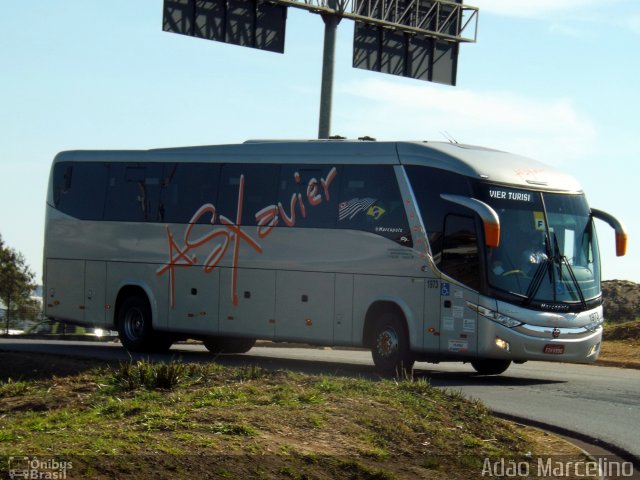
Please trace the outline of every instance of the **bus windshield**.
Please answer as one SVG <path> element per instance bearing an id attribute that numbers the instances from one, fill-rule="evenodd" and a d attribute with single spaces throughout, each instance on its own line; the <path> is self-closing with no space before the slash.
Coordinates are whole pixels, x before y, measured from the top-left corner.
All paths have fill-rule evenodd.
<path id="1" fill-rule="evenodd" d="M 597 241 L 587 202 L 583 194 L 560 194 L 529 191 L 482 183 L 477 187 L 476 196 L 491 206 L 499 215 L 501 227 L 501 242 L 498 248 L 489 248 L 487 252 L 488 271 L 488 281 L 493 290 L 521 298 L 524 304 L 544 308 L 549 305 L 568 304 L 580 304 L 586 308 L 586 301 L 600 296 L 600 271 Z"/>

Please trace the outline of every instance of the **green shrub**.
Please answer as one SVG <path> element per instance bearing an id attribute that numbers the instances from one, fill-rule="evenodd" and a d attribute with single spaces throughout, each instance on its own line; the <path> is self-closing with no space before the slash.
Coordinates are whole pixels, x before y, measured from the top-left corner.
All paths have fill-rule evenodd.
<path id="1" fill-rule="evenodd" d="M 167 363 L 157 363 L 141 360 L 136 362 L 121 363 L 113 373 L 112 378 L 115 385 L 125 390 L 133 390 L 141 388 L 169 390 L 174 388 L 185 380 L 199 373 L 203 369 L 193 364 L 187 364 L 173 360 Z"/>

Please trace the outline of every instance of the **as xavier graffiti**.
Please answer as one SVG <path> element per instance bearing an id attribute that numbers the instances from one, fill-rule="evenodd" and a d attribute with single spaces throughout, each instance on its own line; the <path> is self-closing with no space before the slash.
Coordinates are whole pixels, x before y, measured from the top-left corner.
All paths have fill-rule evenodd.
<path id="1" fill-rule="evenodd" d="M 232 246 L 231 260 L 232 278 L 232 305 L 238 305 L 237 284 L 237 273 L 240 245 L 244 242 L 258 253 L 262 253 L 263 249 L 258 240 L 250 235 L 241 225 L 243 210 L 245 180 L 242 174 L 239 180 L 237 209 L 235 222 L 224 215 L 218 213 L 216 207 L 210 203 L 202 205 L 194 214 L 184 232 L 182 246 L 177 242 L 169 226 L 166 227 L 169 250 L 169 261 L 155 272 L 159 276 L 169 272 L 170 294 L 170 307 L 175 308 L 175 269 L 199 265 L 193 250 L 207 244 L 211 245 L 211 252 L 202 264 L 203 272 L 210 273 L 217 267 Z M 310 178 L 306 190 L 306 201 L 301 193 L 292 193 L 288 213 L 280 201 L 277 205 L 267 205 L 254 214 L 257 223 L 256 232 L 258 239 L 265 239 L 281 221 L 288 227 L 295 227 L 297 212 L 304 218 L 307 214 L 307 205 L 312 208 L 330 199 L 330 188 L 337 175 L 337 171 L 334 166 L 328 173 L 326 178 Z M 198 221 L 208 216 L 210 224 L 214 226 L 208 233 L 196 238 L 192 238 L 193 228 Z M 293 179 L 299 184 L 301 180 L 300 174 L 296 172 Z"/>

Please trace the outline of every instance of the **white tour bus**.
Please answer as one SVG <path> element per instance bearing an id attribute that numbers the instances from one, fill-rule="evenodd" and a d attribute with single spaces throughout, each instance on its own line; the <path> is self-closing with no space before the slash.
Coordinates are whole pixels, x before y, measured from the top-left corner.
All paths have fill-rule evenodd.
<path id="1" fill-rule="evenodd" d="M 590 363 L 599 355 L 603 321 L 599 255 L 593 217 L 602 219 L 615 229 L 617 255 L 626 253 L 626 233 L 620 221 L 602 211 L 590 209 L 578 183 L 572 177 L 530 159 L 495 150 L 458 144 L 423 142 L 253 141 L 244 144 L 135 151 L 73 151 L 60 153 L 53 162 L 47 197 L 44 260 L 47 317 L 117 331 L 125 348 L 137 351 L 164 351 L 178 339 L 198 338 L 214 353 L 248 352 L 257 339 L 320 345 L 370 347 L 377 370 L 387 375 L 412 366 L 414 361 L 469 361 L 480 374 L 500 374 L 513 362 L 536 360 Z"/>

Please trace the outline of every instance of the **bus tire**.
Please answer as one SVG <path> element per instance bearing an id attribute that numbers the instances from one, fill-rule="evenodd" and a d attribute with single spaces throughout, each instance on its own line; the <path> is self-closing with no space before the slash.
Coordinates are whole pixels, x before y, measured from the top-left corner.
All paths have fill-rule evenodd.
<path id="1" fill-rule="evenodd" d="M 140 295 L 133 295 L 126 298 L 123 302 L 118 311 L 118 317 L 117 326 L 120 340 L 123 346 L 129 351 L 142 352 L 155 352 L 159 353 L 167 351 L 173 342 L 171 335 L 164 332 L 156 332 L 153 330 L 151 309 L 147 299 Z"/>
<path id="2" fill-rule="evenodd" d="M 203 343 L 209 352 L 216 355 L 221 354 L 239 354 L 248 352 L 257 343 L 255 338 L 223 337 L 208 337 L 203 339 Z"/>
<path id="3" fill-rule="evenodd" d="M 390 311 L 383 311 L 375 323 L 371 348 L 373 360 L 377 371 L 382 375 L 403 377 L 406 375 L 410 375 L 415 361 L 410 350 L 409 336 L 406 327 L 404 323 L 397 313 Z"/>
<path id="4" fill-rule="evenodd" d="M 483 375 L 497 375 L 502 373 L 507 370 L 511 363 L 511 360 L 493 359 L 472 360 L 471 364 L 478 374 Z"/>

